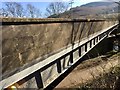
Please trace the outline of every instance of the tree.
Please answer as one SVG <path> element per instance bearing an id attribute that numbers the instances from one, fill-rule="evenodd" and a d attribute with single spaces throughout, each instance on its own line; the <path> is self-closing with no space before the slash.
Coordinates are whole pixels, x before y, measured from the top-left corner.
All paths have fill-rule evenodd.
<path id="1" fill-rule="evenodd" d="M 27 3 L 27 7 L 28 17 L 33 18 L 39 18 L 41 15 L 41 11 L 33 6 L 34 5 L 28 4 Z"/>
<path id="2" fill-rule="evenodd" d="M 8 12 L 3 8 L 1 8 L 0 11 L 0 16 L 7 17 L 8 16 Z"/>
<path id="3" fill-rule="evenodd" d="M 7 2 L 5 3 L 6 9 L 7 12 L 8 10 L 8 15 L 14 17 L 16 17 L 15 12 L 15 3 L 13 2 Z"/>
<path id="4" fill-rule="evenodd" d="M 1 10 L 0 8 L 0 15 L 4 17 L 10 16 L 8 17 L 24 17 L 37 18 L 41 16 L 41 14 L 40 10 L 36 8 L 32 5 L 31 4 L 27 4 L 27 6 L 28 7 L 24 8 L 23 7 L 20 3 L 14 2 L 4 2 L 4 4 L 3 2 L 4 6 Z M 25 12 L 26 11 L 28 12 Z"/>
<path id="5" fill-rule="evenodd" d="M 46 16 L 57 15 L 64 12 L 68 9 L 68 5 L 66 3 L 62 2 L 53 2 L 51 3 L 50 3 L 48 7 L 46 9 L 46 15 L 45 13 Z"/>
<path id="6" fill-rule="evenodd" d="M 12 2 L 5 2 L 5 4 L 6 8 L 2 10 L 4 11 L 2 12 L 7 11 L 5 12 L 9 15 L 7 16 L 14 17 L 23 17 L 24 15 L 24 10 L 21 4 L 20 3 Z"/>
<path id="7" fill-rule="evenodd" d="M 16 4 L 16 13 L 17 17 L 21 17 L 25 16 L 24 10 L 21 4 L 17 3 Z"/>

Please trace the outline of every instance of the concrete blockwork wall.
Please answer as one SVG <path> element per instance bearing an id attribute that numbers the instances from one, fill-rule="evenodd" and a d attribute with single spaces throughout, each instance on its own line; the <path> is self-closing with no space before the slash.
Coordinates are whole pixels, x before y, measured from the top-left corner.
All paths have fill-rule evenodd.
<path id="1" fill-rule="evenodd" d="M 9 21 L 8 19 L 7 23 L 9 23 L 4 25 L 4 23 L 6 23 L 3 19 L 2 32 L 2 68 L 3 75 L 5 72 L 5 74 L 17 68 L 24 66 L 33 62 L 35 62 L 35 59 L 39 57 L 41 57 L 41 59 L 40 61 L 44 60 L 44 58 L 58 52 L 63 48 L 67 48 L 70 44 L 72 44 L 77 41 L 79 41 L 79 42 L 84 38 L 92 34 L 108 27 L 115 24 L 115 21 L 111 21 L 107 20 L 108 21 L 101 20 L 97 21 L 97 20 L 90 21 L 86 20 L 78 20 L 77 22 L 73 20 L 69 20 L 67 21 L 63 19 L 64 20 L 60 20 L 52 19 L 52 23 L 49 19 L 47 20 L 47 19 L 44 21 L 43 20 L 37 20 L 37 24 L 35 21 L 31 21 L 33 23 L 27 23 L 30 21 L 25 22 L 27 20 L 19 21 L 19 20 L 15 22 L 14 21 L 18 19 L 16 19 Z M 20 24 L 15 25 L 15 23 L 19 23 Z M 14 24 L 9 24 L 13 22 L 14 22 Z M 47 23 L 45 22 L 46 21 L 48 22 Z M 23 21 L 24 23 L 24 24 L 22 23 Z"/>

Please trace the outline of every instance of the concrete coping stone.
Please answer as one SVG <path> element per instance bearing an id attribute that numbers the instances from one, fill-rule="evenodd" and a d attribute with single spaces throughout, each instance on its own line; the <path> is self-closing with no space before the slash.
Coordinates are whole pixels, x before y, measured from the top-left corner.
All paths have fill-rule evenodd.
<path id="1" fill-rule="evenodd" d="M 4 23 L 5 22 L 20 22 L 18 23 L 23 22 L 73 22 L 71 21 L 76 22 L 81 22 L 85 21 L 83 22 L 97 21 L 107 21 L 103 19 L 89 19 L 91 18 L 81 19 L 77 18 L 75 19 L 61 18 L 17 18 L 5 17 L 7 18 L 3 17 L 0 17 L 0 22 Z"/>

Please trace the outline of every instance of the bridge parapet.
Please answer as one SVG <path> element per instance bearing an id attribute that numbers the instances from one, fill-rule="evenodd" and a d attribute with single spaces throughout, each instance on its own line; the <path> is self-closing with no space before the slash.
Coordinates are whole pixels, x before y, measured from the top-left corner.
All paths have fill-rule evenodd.
<path id="1" fill-rule="evenodd" d="M 84 20 L 76 19 L 73 20 L 69 19 L 26 19 L 28 20 L 20 19 L 14 19 L 4 18 L 2 24 L 2 54 L 3 60 L 2 58 L 3 68 L 2 70 L 3 74 L 3 79 L 13 75 L 13 74 L 17 73 L 30 66 L 35 64 L 36 63 L 44 61 L 44 63 L 40 64 L 40 65 L 52 62 L 45 61 L 50 56 L 64 50 L 68 52 L 63 54 L 67 54 L 70 52 L 74 49 L 75 52 L 70 55 L 66 55 L 65 57 L 66 59 L 65 63 L 59 63 L 63 61 L 59 60 L 58 60 L 57 64 L 55 64 L 47 70 L 43 72 L 42 76 L 44 76 L 46 72 L 50 71 L 52 67 L 53 68 L 57 69 L 57 73 L 61 73 L 61 68 L 55 68 L 59 66 L 61 67 L 60 64 L 65 64 L 64 68 L 68 66 L 67 64 L 69 64 L 73 62 L 74 61 L 69 61 L 69 58 L 72 58 L 77 57 L 78 59 L 75 59 L 77 62 L 80 56 L 82 56 L 81 57 L 96 44 L 96 42 L 100 41 L 106 34 L 102 34 L 102 35 L 98 37 L 99 33 L 105 33 L 104 29 L 108 28 L 117 24 L 117 21 L 109 20 L 94 20 L 82 19 Z M 43 79 L 45 83 L 45 85 L 48 85 L 49 80 L 47 80 L 47 73 L 46 75 Z M 78 47 L 81 46 L 81 50 L 77 50 Z M 59 53 L 58 56 L 62 56 L 62 53 Z M 82 44 L 83 40 L 88 40 L 83 42 Z M 85 42 L 89 42 L 88 43 L 85 44 Z M 56 71 L 56 70 L 53 70 L 53 72 Z M 87 41 L 91 40 L 90 42 Z M 83 46 L 80 45 L 84 44 Z M 54 56 L 53 61 L 55 58 Z M 77 54 L 81 53 L 80 54 L 80 55 Z M 94 38 L 93 40 L 91 39 Z M 90 48 L 87 47 L 89 46 Z M 51 73 L 53 76 L 52 72 Z"/>
<path id="2" fill-rule="evenodd" d="M 71 44 L 73 44 L 77 41 L 81 42 L 80 41 L 84 38 L 87 37 L 92 34 L 108 27 L 115 24 L 116 22 L 117 21 L 105 20 L 96 20 L 78 19 L 74 20 L 68 19 L 30 19 L 12 18 L 3 18 L 2 21 L 2 52 L 3 58 L 2 62 L 4 63 L 2 72 L 4 73 L 12 70 L 18 67 L 20 67 L 26 64 L 31 62 L 37 58 L 40 57 L 44 57 L 40 60 L 42 60 L 46 57 L 58 52 L 63 48 L 63 49 L 67 47 Z M 14 63 L 14 62 L 16 62 L 15 66 Z"/>

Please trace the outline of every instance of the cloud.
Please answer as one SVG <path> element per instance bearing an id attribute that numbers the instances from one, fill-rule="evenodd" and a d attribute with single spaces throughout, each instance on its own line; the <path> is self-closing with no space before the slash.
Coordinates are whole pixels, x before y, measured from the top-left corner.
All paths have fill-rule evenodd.
<path id="1" fill-rule="evenodd" d="M 3 2 L 59 2 L 64 1 L 65 2 L 70 0 L 0 0 Z"/>
<path id="2" fill-rule="evenodd" d="M 63 1 L 66 2 L 70 2 L 71 0 L 0 0 L 3 2 L 59 2 Z M 73 0 L 75 2 L 90 2 L 99 1 L 101 0 Z"/>
<path id="3" fill-rule="evenodd" d="M 113 2 L 119 2 L 120 0 L 104 0 L 102 1 Z"/>

